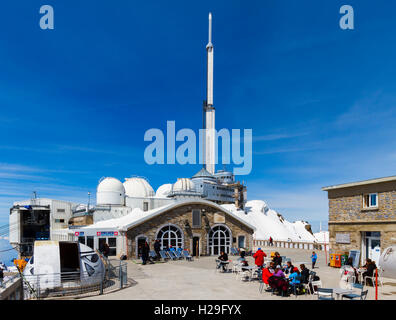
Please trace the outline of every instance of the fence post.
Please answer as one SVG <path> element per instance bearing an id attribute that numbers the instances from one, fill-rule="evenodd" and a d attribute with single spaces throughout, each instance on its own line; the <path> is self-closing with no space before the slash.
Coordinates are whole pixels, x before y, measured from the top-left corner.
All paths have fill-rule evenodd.
<path id="1" fill-rule="evenodd" d="M 124 288 L 123 287 L 123 285 L 122 281 L 123 283 L 122 274 L 122 262 L 120 259 L 119 268 L 119 273 L 120 289 Z"/>
<path id="2" fill-rule="evenodd" d="M 375 273 L 375 300 L 378 300 L 378 268 L 376 268 Z"/>
<path id="3" fill-rule="evenodd" d="M 100 282 L 100 293 L 98 294 L 103 295 L 103 283 L 104 279 L 102 278 Z"/>

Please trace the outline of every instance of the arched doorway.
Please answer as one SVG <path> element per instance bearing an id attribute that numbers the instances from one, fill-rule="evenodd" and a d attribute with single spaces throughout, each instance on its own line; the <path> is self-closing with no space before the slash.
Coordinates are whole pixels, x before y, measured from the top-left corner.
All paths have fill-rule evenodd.
<path id="1" fill-rule="evenodd" d="M 162 251 L 163 250 L 170 247 L 171 246 L 176 248 L 181 247 L 183 250 L 183 233 L 180 228 L 174 225 L 170 224 L 165 226 L 164 226 L 158 230 L 156 238 L 160 242 L 161 246 Z"/>
<path id="2" fill-rule="evenodd" d="M 222 225 L 218 225 L 213 227 L 209 233 L 209 242 L 210 254 L 212 255 L 216 255 L 220 254 L 221 251 L 223 251 L 228 254 L 229 254 L 230 250 L 232 237 L 231 232 L 226 226 Z"/>

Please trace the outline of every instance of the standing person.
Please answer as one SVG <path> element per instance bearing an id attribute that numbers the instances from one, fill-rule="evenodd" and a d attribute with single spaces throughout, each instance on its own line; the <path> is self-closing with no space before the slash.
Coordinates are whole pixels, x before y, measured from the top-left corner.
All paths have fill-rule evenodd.
<path id="1" fill-rule="evenodd" d="M 148 242 L 146 241 L 142 249 L 142 259 L 143 265 L 146 265 L 147 261 L 148 259 L 149 261 L 149 254 L 150 248 Z M 152 263 L 151 260 L 150 263 Z"/>
<path id="2" fill-rule="evenodd" d="M 282 266 L 282 259 L 279 253 L 280 252 L 275 252 L 274 259 L 273 257 L 273 261 L 276 267 L 277 266 L 279 265 Z"/>
<path id="3" fill-rule="evenodd" d="M 312 262 L 312 269 L 314 269 L 317 259 L 317 254 L 313 251 L 311 256 Z"/>
<path id="4" fill-rule="evenodd" d="M 103 245 L 103 254 L 107 259 L 109 254 L 110 249 L 108 244 L 107 243 L 106 241 Z"/>
<path id="5" fill-rule="evenodd" d="M 271 236 L 270 235 L 269 242 L 270 246 L 273 246 L 273 240 Z"/>
<path id="6" fill-rule="evenodd" d="M 3 282 L 4 276 L 3 270 L 0 266 L 0 287 L 4 288 Z"/>
<path id="7" fill-rule="evenodd" d="M 161 247 L 159 240 L 157 239 L 154 244 L 154 249 L 156 253 L 156 258 L 159 262 L 161 259 L 160 253 Z"/>
<path id="8" fill-rule="evenodd" d="M 261 269 L 264 263 L 264 257 L 268 256 L 260 249 L 262 248 L 258 248 L 257 252 L 253 255 L 253 258 L 255 258 L 255 264 Z"/>

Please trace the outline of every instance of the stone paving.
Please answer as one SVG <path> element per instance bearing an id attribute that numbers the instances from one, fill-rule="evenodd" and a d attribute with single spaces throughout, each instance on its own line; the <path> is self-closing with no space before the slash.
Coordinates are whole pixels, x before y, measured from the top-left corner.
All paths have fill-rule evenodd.
<path id="1" fill-rule="evenodd" d="M 171 261 L 152 264 L 142 265 L 140 261 L 128 261 L 128 277 L 133 279 L 134 284 L 130 287 L 113 293 L 92 297 L 88 299 L 115 299 L 119 300 L 136 299 L 152 300 L 163 299 L 175 300 L 184 299 L 208 300 L 217 299 L 232 300 L 236 299 L 263 300 L 280 299 L 309 300 L 318 298 L 307 295 L 284 297 L 280 297 L 264 291 L 260 294 L 258 281 L 247 282 L 236 279 L 235 274 L 215 272 L 215 257 L 201 257 L 191 262 L 185 261 Z M 321 279 L 324 287 L 329 288 L 338 288 L 340 276 L 339 269 L 331 268 L 326 265 L 324 252 L 318 252 L 318 261 L 315 270 Z M 270 252 L 277 250 L 282 255 L 292 259 L 295 266 L 306 261 L 306 266 L 311 269 L 310 259 L 311 251 L 295 249 L 275 248 L 262 248 L 269 257 Z M 396 279 L 384 279 L 384 286 L 379 291 L 379 299 L 396 299 Z M 367 299 L 372 301 L 375 297 L 375 289 L 368 286 L 369 291 Z M 254 265 L 254 258 L 248 257 L 249 265 Z M 237 260 L 237 256 L 229 256 L 230 260 Z"/>

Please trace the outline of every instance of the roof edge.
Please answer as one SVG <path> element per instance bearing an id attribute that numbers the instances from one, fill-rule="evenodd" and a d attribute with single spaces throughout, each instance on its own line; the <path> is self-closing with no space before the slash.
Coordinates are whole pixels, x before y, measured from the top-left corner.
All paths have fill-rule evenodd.
<path id="1" fill-rule="evenodd" d="M 353 187 L 357 186 L 364 185 L 379 183 L 396 181 L 396 176 L 387 176 L 389 177 L 385 177 L 372 179 L 360 181 L 348 183 L 336 185 L 323 187 L 321 189 L 322 191 L 326 191 L 338 189 Z"/>

